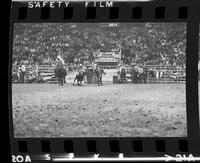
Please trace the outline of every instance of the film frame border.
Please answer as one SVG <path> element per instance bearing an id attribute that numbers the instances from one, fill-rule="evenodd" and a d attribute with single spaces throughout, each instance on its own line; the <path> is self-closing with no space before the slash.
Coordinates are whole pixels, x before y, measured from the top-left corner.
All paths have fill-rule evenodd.
<path id="1" fill-rule="evenodd" d="M 14 138 L 13 133 L 12 115 L 11 82 L 9 82 L 9 103 L 11 143 L 11 148 L 12 154 L 26 154 L 55 153 L 68 153 L 72 152 L 80 156 L 90 157 L 91 154 L 98 153 L 103 157 L 116 157 L 119 153 L 123 153 L 126 157 L 136 156 L 145 157 L 150 156 L 159 157 L 164 154 L 175 155 L 178 153 L 187 154 L 192 154 L 197 157 L 200 157 L 200 139 L 198 101 L 198 83 L 197 74 L 199 34 L 200 14 L 199 12 L 200 8 L 200 2 L 194 0 L 189 2 L 186 0 L 177 0 L 173 2 L 159 0 L 161 1 L 143 2 L 144 3 L 118 2 L 114 2 L 114 8 L 118 8 L 119 16 L 118 18 L 110 19 L 111 12 L 116 12 L 116 10 L 112 10 L 112 8 L 102 8 L 96 7 L 95 9 L 97 18 L 87 19 L 87 13 L 90 7 L 84 7 L 84 3 L 78 2 L 71 3 L 71 7 L 73 8 L 73 16 L 69 19 L 64 19 L 63 17 L 65 10 L 64 8 L 55 8 L 50 10 L 50 17 L 46 19 L 41 19 L 42 8 L 28 9 L 27 7 L 27 3 L 21 2 L 12 2 L 10 49 L 9 57 L 12 58 L 12 45 L 13 27 L 14 23 L 27 22 L 25 23 L 38 22 L 84 22 L 140 22 L 182 22 L 187 24 L 187 37 L 186 60 L 186 99 L 187 121 L 187 129 L 188 137 L 140 137 L 126 138 L 122 137 L 102 138 L 42 138 Z M 19 19 L 19 8 L 27 9 L 27 17 L 24 19 Z M 142 10 L 139 18 L 133 18 L 133 8 L 138 8 Z M 155 13 L 159 12 L 163 13 L 163 7 L 164 9 L 164 16 L 161 18 L 157 18 Z M 71 148 L 65 150 L 65 145 L 66 141 L 71 142 Z M 11 75 L 11 61 L 9 64 L 9 75 Z M 187 15 L 180 18 L 181 13 L 182 11 L 184 16 L 186 11 Z M 87 141 L 93 141 L 92 145 L 89 145 Z M 119 149 L 113 152 L 113 147 L 117 148 Z M 133 145 L 135 141 L 137 145 Z"/>

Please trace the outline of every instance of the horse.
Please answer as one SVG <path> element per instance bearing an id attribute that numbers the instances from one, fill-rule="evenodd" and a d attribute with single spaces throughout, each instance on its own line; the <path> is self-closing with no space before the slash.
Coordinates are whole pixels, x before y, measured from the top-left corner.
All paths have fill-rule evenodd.
<path id="1" fill-rule="evenodd" d="M 104 74 L 106 74 L 102 68 L 98 69 L 99 68 L 95 69 L 95 75 L 97 83 L 99 86 L 102 85 L 103 85 L 102 80 L 103 73 Z"/>
<path id="2" fill-rule="evenodd" d="M 120 79 L 121 83 L 125 83 L 126 81 L 126 68 L 125 67 L 121 67 L 120 70 L 119 74 L 120 72 Z"/>
<path id="3" fill-rule="evenodd" d="M 149 80 L 151 84 L 153 79 L 154 81 L 155 82 L 159 82 L 161 79 L 163 75 L 163 71 L 158 71 L 151 69 L 148 71 Z"/>
<path id="4" fill-rule="evenodd" d="M 149 83 L 153 83 L 152 82 L 153 79 L 155 82 L 156 77 L 155 72 L 154 73 L 153 69 L 151 69 L 148 71 Z"/>
<path id="5" fill-rule="evenodd" d="M 62 64 L 58 64 L 55 69 L 55 76 L 57 77 L 59 86 L 61 85 L 62 87 L 65 80 L 66 74 L 67 74 L 66 70 Z"/>
<path id="6" fill-rule="evenodd" d="M 81 86 L 82 84 L 82 80 L 83 82 L 86 71 L 82 70 L 79 70 L 78 74 L 76 74 L 73 85 L 75 85 L 76 80 L 77 81 L 77 85 Z"/>
<path id="7" fill-rule="evenodd" d="M 148 73 L 147 68 L 146 67 L 142 67 L 138 69 L 138 73 L 139 83 L 143 83 L 146 84 L 147 82 L 146 81 Z"/>

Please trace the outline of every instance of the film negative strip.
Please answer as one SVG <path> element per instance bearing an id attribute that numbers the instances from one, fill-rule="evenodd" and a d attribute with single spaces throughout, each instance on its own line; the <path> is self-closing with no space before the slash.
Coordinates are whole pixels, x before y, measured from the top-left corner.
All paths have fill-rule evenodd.
<path id="1" fill-rule="evenodd" d="M 162 0 L 142 1 L 138 0 L 121 2 L 117 1 L 16 1 L 12 1 L 11 23 L 9 75 L 10 75 L 9 92 L 10 131 L 12 158 L 12 162 L 36 162 L 47 161 L 51 162 L 80 161 L 194 161 L 200 161 L 200 133 L 199 89 L 198 85 L 200 65 L 199 59 L 200 15 L 200 0 Z"/>

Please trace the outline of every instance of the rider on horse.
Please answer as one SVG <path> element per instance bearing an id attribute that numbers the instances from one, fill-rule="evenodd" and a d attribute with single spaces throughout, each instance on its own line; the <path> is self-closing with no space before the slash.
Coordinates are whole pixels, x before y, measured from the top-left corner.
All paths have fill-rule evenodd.
<path id="1" fill-rule="evenodd" d="M 85 75 L 85 71 L 86 71 L 84 66 L 80 65 L 78 68 L 78 72 L 75 77 L 73 85 L 74 85 L 77 80 L 77 84 L 80 85 L 81 85 L 81 84 L 84 79 Z"/>
<path id="2" fill-rule="evenodd" d="M 65 79 L 66 73 L 66 69 L 65 69 L 63 64 L 60 62 L 58 63 L 57 63 L 55 71 L 55 75 L 58 79 L 59 86 L 60 84 L 62 87 Z"/>
<path id="3" fill-rule="evenodd" d="M 66 83 L 65 78 L 67 74 L 67 72 L 65 68 L 65 64 L 64 66 L 65 63 L 63 59 L 60 55 L 60 53 L 57 57 L 56 62 L 57 60 L 57 63 L 55 71 L 55 75 L 58 79 L 58 81 L 59 85 L 63 86 L 63 83 Z"/>

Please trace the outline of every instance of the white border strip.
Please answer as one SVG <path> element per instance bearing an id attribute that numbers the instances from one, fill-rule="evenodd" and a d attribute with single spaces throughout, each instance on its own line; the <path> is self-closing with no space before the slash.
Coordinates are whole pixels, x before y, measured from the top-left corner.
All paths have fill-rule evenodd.
<path id="1" fill-rule="evenodd" d="M 150 157 L 141 158 L 138 157 L 134 158 L 54 158 L 53 161 L 164 161 L 168 158 L 164 157 L 160 157 L 156 158 Z"/>
<path id="2" fill-rule="evenodd" d="M 166 157 L 137 157 L 121 158 L 54 158 L 51 160 L 56 162 L 73 161 L 200 161 L 200 157 L 191 157 L 193 158 L 187 157 L 180 157 L 182 158 L 176 157 L 172 157 L 167 155 Z"/>
<path id="3" fill-rule="evenodd" d="M 12 2 L 34 2 L 32 1 L 41 2 L 65 2 L 61 0 L 12 0 Z M 154 0 L 110 0 L 113 2 L 149 2 Z M 88 0 L 66 0 L 69 2 L 101 2 L 99 1 L 105 2 L 109 0 L 90 0 L 92 1 Z"/>

